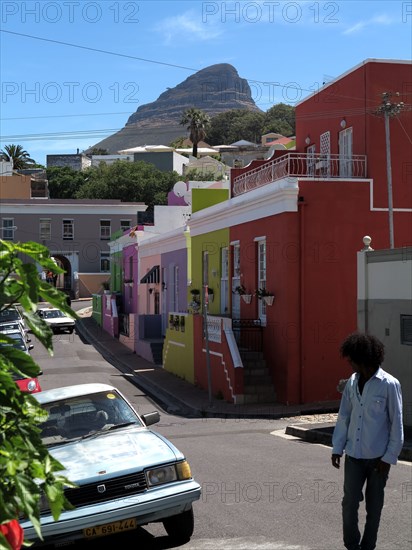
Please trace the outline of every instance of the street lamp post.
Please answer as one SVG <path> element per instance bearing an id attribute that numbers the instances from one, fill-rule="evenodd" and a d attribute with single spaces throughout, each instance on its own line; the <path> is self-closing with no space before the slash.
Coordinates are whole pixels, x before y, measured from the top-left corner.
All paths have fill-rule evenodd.
<path id="1" fill-rule="evenodd" d="M 391 103 L 392 93 L 388 92 L 384 92 L 382 95 L 382 104 L 377 109 L 377 114 L 384 114 L 385 131 L 386 153 L 387 177 L 388 203 L 389 227 L 389 234 L 390 248 L 394 249 L 394 234 L 393 211 L 392 171 L 391 164 L 390 133 L 390 119 L 398 115 L 403 110 L 405 106 L 403 102 Z M 396 92 L 395 96 L 399 97 L 399 92 Z"/>

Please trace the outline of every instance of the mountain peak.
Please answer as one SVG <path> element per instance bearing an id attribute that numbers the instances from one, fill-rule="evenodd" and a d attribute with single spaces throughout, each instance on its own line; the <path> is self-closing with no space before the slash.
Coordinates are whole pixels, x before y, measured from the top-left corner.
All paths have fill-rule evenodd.
<path id="1" fill-rule="evenodd" d="M 186 109 L 194 107 L 203 111 L 212 116 L 233 109 L 244 109 L 259 111 L 252 98 L 250 87 L 246 79 L 241 78 L 235 68 L 231 64 L 222 63 L 210 66 L 195 73 L 173 88 L 168 89 L 160 95 L 156 101 L 139 107 L 136 112 L 129 117 L 126 125 L 134 124 L 141 127 L 153 124 L 157 125 L 161 122 L 168 123 L 179 123 L 183 113 Z"/>
<path id="2" fill-rule="evenodd" d="M 93 147 L 105 149 L 110 153 L 115 153 L 120 150 L 147 144 L 167 144 L 179 137 L 185 135 L 186 131 L 180 124 L 184 111 L 190 108 L 200 109 L 212 117 L 223 112 L 235 109 L 243 109 L 257 112 L 261 112 L 253 100 L 250 87 L 246 79 L 240 77 L 235 67 L 226 63 L 219 63 L 207 67 L 195 73 L 173 88 L 169 88 L 159 96 L 156 101 L 140 106 L 129 118 L 124 128 L 93 146 Z"/>

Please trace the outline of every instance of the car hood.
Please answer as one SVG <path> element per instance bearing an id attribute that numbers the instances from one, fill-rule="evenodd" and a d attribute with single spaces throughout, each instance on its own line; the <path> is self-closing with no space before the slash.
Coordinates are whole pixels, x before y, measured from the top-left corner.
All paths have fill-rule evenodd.
<path id="1" fill-rule="evenodd" d="M 97 476 L 123 474 L 168 462 L 173 462 L 184 457 L 173 445 L 160 435 L 147 429 L 121 429 L 116 432 L 107 433 L 55 447 L 49 447 L 49 452 L 60 462 L 65 466 L 64 474 L 74 483 L 84 479 L 91 481 Z"/>
<path id="2" fill-rule="evenodd" d="M 56 318 L 48 318 L 44 319 L 45 322 L 49 324 L 74 324 L 74 320 L 70 318 L 66 317 L 58 317 Z"/>

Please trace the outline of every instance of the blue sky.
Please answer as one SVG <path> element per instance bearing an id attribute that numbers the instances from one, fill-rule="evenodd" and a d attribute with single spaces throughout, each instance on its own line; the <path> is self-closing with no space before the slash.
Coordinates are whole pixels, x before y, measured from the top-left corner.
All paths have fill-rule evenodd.
<path id="1" fill-rule="evenodd" d="M 1 52 L 1 130 L 0 147 L 13 143 L 22 145 L 37 162 L 46 164 L 46 154 L 75 153 L 95 144 L 124 126 L 129 116 L 141 105 L 154 101 L 169 87 L 175 86 L 200 69 L 218 63 L 230 63 L 249 81 L 256 104 L 264 111 L 279 102 L 294 104 L 324 83 L 344 73 L 368 58 L 391 59 L 412 59 L 412 1 L 245 1 L 233 2 L 211 1 L 96 1 L 78 0 L 21 2 L 2 0 L 0 44 Z"/>

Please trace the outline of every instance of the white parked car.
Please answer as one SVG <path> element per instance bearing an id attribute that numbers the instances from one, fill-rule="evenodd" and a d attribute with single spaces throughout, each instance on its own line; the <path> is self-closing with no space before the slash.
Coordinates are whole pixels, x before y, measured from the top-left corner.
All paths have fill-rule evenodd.
<path id="1" fill-rule="evenodd" d="M 194 519 L 192 503 L 200 498 L 201 486 L 193 479 L 189 465 L 184 455 L 166 438 L 147 427 L 159 421 L 160 417 L 157 411 L 144 415 L 138 415 L 126 398 L 113 386 L 102 384 L 85 384 L 43 391 L 33 395 L 49 413 L 47 421 L 40 425 L 42 439 L 52 455 L 65 466 L 63 474 L 78 487 L 65 489 L 65 496 L 76 508 L 62 513 L 58 521 L 54 521 L 45 501 L 41 514 L 41 529 L 44 542 L 39 540 L 30 521 L 21 521 L 25 540 L 34 542 L 35 547 L 44 544 L 64 545 L 78 539 L 90 539 L 126 531 L 154 522 L 162 522 L 167 534 L 177 543 L 181 544 L 189 540 L 194 530 Z"/>
<path id="2" fill-rule="evenodd" d="M 73 318 L 69 317 L 60 310 L 56 308 L 50 307 L 51 308 L 37 310 L 37 314 L 48 324 L 54 333 L 66 331 L 70 333 L 73 333 L 75 326 L 75 321 Z"/>
<path id="3" fill-rule="evenodd" d="M 10 306 L 0 311 L 0 326 L 4 326 L 10 323 L 17 323 L 21 326 L 19 327 L 23 332 L 25 329 L 25 323 L 23 318 L 18 308 L 13 306 Z"/>

